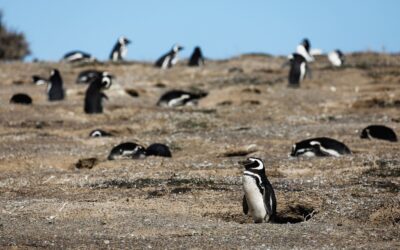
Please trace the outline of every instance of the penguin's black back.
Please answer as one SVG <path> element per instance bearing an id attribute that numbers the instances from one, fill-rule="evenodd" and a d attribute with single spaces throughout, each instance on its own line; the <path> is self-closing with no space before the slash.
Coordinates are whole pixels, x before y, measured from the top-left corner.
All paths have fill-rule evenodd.
<path id="1" fill-rule="evenodd" d="M 26 105 L 28 105 L 32 104 L 32 98 L 28 95 L 23 93 L 20 93 L 13 95 L 10 100 L 10 103 Z"/>
<path id="2" fill-rule="evenodd" d="M 159 143 L 152 143 L 146 150 L 146 156 L 151 156 L 151 155 L 155 156 L 168 157 L 172 157 L 171 151 L 170 151 L 169 147 L 163 144 Z"/>
<path id="3" fill-rule="evenodd" d="M 48 100 L 51 101 L 55 101 L 62 100 L 64 99 L 64 95 L 63 82 L 60 72 L 56 69 L 53 69 L 53 73 L 50 77 L 49 81 L 51 85 L 50 88 L 48 92 Z"/>
<path id="4" fill-rule="evenodd" d="M 386 126 L 380 125 L 370 125 L 362 130 L 360 137 L 364 139 L 368 139 L 371 137 L 377 139 L 386 140 L 392 142 L 396 142 L 398 141 L 397 136 L 393 129 L 390 128 Z"/>
<path id="5" fill-rule="evenodd" d="M 87 70 L 80 72 L 76 80 L 76 83 L 89 83 L 97 77 L 100 77 L 102 73 L 102 71 L 94 70 Z"/>
<path id="6" fill-rule="evenodd" d="M 301 66 L 304 62 L 305 64 L 307 63 L 304 57 L 299 54 L 295 53 L 294 52 L 293 57 L 290 61 L 290 65 L 289 78 L 289 84 L 294 85 L 299 85 L 301 80 Z"/>
<path id="7" fill-rule="evenodd" d="M 199 66 L 204 64 L 204 59 L 200 47 L 196 47 L 193 52 L 189 60 L 188 65 L 189 66 Z"/>
<path id="8" fill-rule="evenodd" d="M 84 109 L 85 113 L 92 114 L 98 113 L 102 113 L 103 111 L 102 103 L 102 99 L 104 95 L 101 91 L 102 86 L 101 85 L 101 77 L 99 76 L 97 77 L 96 77 L 94 81 L 92 81 L 86 91 L 85 98 L 84 103 L 85 101 Z"/>

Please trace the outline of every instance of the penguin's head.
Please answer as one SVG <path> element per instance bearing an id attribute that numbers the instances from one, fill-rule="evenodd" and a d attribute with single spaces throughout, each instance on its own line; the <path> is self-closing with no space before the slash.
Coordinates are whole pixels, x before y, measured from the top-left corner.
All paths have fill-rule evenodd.
<path id="1" fill-rule="evenodd" d="M 303 39 L 301 44 L 302 44 L 308 53 L 310 50 L 311 45 L 308 39 L 306 38 Z"/>
<path id="2" fill-rule="evenodd" d="M 360 135 L 360 138 L 365 139 L 370 139 L 370 133 L 368 128 L 364 128 L 366 129 L 363 129 Z"/>
<path id="3" fill-rule="evenodd" d="M 175 52 L 176 53 L 184 49 L 185 48 L 179 45 L 180 44 L 175 44 L 172 49 L 174 53 Z"/>
<path id="4" fill-rule="evenodd" d="M 240 164 L 244 166 L 247 171 L 260 171 L 264 170 L 264 164 L 262 160 L 258 158 L 252 157 L 248 157 L 247 160 L 239 162 Z"/>
<path id="5" fill-rule="evenodd" d="M 55 69 L 55 68 L 51 70 L 50 73 L 50 77 L 56 77 L 60 75 L 60 71 L 59 73 L 58 69 Z"/>
<path id="6" fill-rule="evenodd" d="M 93 130 L 90 134 L 89 136 L 92 137 L 105 137 L 112 136 L 112 134 L 100 129 L 95 129 L 97 130 Z"/>
<path id="7" fill-rule="evenodd" d="M 113 148 L 108 156 L 107 160 L 125 159 L 129 158 L 130 159 L 136 159 L 143 158 L 146 156 L 146 152 L 144 147 L 135 143 L 130 142 L 126 142 L 118 145 Z"/>
<path id="8" fill-rule="evenodd" d="M 112 83 L 112 76 L 107 72 L 103 72 L 101 76 L 101 87 L 104 89 L 109 89 L 111 87 Z"/>
<path id="9" fill-rule="evenodd" d="M 125 37 L 123 36 L 121 36 L 118 41 L 119 43 L 123 45 L 127 45 L 131 43 L 131 41 Z"/>

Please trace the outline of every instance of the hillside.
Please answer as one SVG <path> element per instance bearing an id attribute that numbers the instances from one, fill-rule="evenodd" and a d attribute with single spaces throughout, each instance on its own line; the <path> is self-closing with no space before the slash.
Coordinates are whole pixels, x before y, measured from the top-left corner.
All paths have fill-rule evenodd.
<path id="1" fill-rule="evenodd" d="M 400 133 L 400 56 L 368 53 L 347 55 L 347 66 L 339 69 L 330 67 L 326 59 L 322 57 L 312 64 L 312 79 L 307 79 L 298 90 L 287 87 L 288 68 L 282 68 L 285 58 L 253 54 L 222 61 L 209 61 L 204 68 L 189 68 L 182 64 L 170 70 L 163 71 L 143 62 L 82 64 L 48 63 L 0 63 L 0 244 L 1 248 L 140 248 L 270 248 L 275 249 L 304 248 L 311 249 L 338 248 L 394 249 L 400 247 L 400 150 L 399 143 L 359 139 L 360 130 L 371 124 L 385 124 Z M 268 176 L 277 194 L 279 223 L 269 224 L 253 224 L 251 219 L 243 215 L 241 204 L 243 193 L 241 183 L 242 167 L 237 163 L 247 155 L 264 158 Z M 83 100 L 86 86 L 74 83 L 79 71 L 93 68 L 110 71 L 116 77 L 111 88 L 106 93 L 110 99 L 104 103 L 105 114 L 89 115 L 83 114 Z M 345 143 L 353 151 L 353 155 L 337 158 L 288 158 L 292 143 L 315 136 L 332 137 Z M 107 161 L 107 156 L 113 146 L 125 141 L 133 141 L 146 146 L 156 141 L 170 146 L 174 158 L 169 159 L 154 157 L 138 160 Z M 210 93 L 197 106 L 172 109 L 155 107 L 160 95 L 170 89 L 203 90 Z M 46 86 L 33 85 L 30 78 L 34 73 L 47 77 L 51 68 L 59 68 L 67 91 L 67 100 L 50 104 L 45 96 Z M 32 106 L 9 104 L 10 96 L 20 92 L 29 94 L 33 100 Z M 97 128 L 111 131 L 116 136 L 107 138 L 88 138 L 89 132 Z M 96 164 L 90 168 L 76 168 L 76 162 L 87 158 L 96 158 Z M 134 98 L 126 92 L 139 94 Z"/>

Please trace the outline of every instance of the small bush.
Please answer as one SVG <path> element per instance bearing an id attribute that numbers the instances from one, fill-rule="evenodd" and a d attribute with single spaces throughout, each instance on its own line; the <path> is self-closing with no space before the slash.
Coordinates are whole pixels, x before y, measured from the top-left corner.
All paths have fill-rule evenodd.
<path id="1" fill-rule="evenodd" d="M 6 28 L 3 22 L 3 15 L 0 10 L 0 60 L 22 60 L 26 56 L 30 54 L 29 45 L 25 38 L 24 34 L 13 31 Z"/>

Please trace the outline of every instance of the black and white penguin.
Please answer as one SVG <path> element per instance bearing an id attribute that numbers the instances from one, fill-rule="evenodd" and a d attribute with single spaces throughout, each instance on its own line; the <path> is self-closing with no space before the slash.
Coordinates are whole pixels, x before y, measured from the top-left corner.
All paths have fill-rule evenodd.
<path id="1" fill-rule="evenodd" d="M 63 82 L 60 72 L 56 69 L 54 69 L 51 71 L 50 78 L 48 84 L 47 90 L 48 98 L 49 101 L 59 101 L 64 99 L 64 95 Z"/>
<path id="2" fill-rule="evenodd" d="M 97 77 L 101 76 L 103 72 L 104 71 L 92 70 L 87 70 L 80 72 L 77 77 L 76 82 L 76 83 L 81 84 L 85 84 L 89 83 Z"/>
<path id="3" fill-rule="evenodd" d="M 192 93 L 180 90 L 171 90 L 162 95 L 157 103 L 158 106 L 169 107 L 174 107 L 188 105 L 196 105 L 199 99 L 203 98 L 203 97 L 207 96 L 208 93 Z"/>
<path id="4" fill-rule="evenodd" d="M 88 53 L 80 51 L 72 51 L 64 55 L 63 60 L 67 61 L 68 62 L 90 62 L 95 61 L 95 58 L 93 57 Z"/>
<path id="5" fill-rule="evenodd" d="M 276 208 L 277 204 L 274 190 L 265 173 L 265 169 L 263 161 L 258 158 L 249 157 L 246 161 L 240 163 L 245 167 L 242 178 L 243 184 L 244 193 L 243 202 L 243 210 L 244 214 L 248 214 L 252 216 L 255 223 L 260 223 L 264 222 L 273 221 L 275 217 L 276 213 Z"/>
<path id="6" fill-rule="evenodd" d="M 32 83 L 36 85 L 39 85 L 48 84 L 49 80 L 43 77 L 37 75 L 33 75 L 32 78 Z"/>
<path id="7" fill-rule="evenodd" d="M 162 56 L 156 61 L 155 66 L 164 69 L 170 68 L 172 67 L 177 63 L 178 59 L 178 52 L 184 49 L 180 46 L 176 44 L 173 47 L 170 51 Z"/>
<path id="8" fill-rule="evenodd" d="M 118 145 L 113 148 L 108 156 L 107 160 L 126 159 L 135 159 L 144 158 L 146 155 L 146 151 L 144 147 L 135 143 L 131 142 L 125 142 L 127 143 L 122 143 Z"/>
<path id="9" fill-rule="evenodd" d="M 328 59 L 333 66 L 338 67 L 342 66 L 344 63 L 345 57 L 344 59 L 344 54 L 339 50 L 335 50 L 329 53 L 328 54 Z"/>
<path id="10" fill-rule="evenodd" d="M 128 52 L 127 45 L 131 43 L 131 41 L 126 38 L 122 36 L 118 39 L 118 40 L 116 44 L 114 46 L 111 52 L 109 59 L 115 62 L 124 60 Z"/>
<path id="11" fill-rule="evenodd" d="M 102 113 L 103 111 L 102 101 L 104 98 L 107 99 L 109 98 L 102 92 L 102 90 L 110 88 L 112 84 L 112 78 L 107 72 L 103 72 L 100 76 L 97 77 L 91 82 L 86 91 L 84 105 L 84 109 L 85 113 L 90 114 Z"/>
<path id="12" fill-rule="evenodd" d="M 308 67 L 306 59 L 301 55 L 296 53 L 295 53 L 289 56 L 289 58 L 290 68 L 288 80 L 289 80 L 289 86 L 295 87 L 299 87 L 301 81 L 303 81 L 307 73 Z"/>
<path id="13" fill-rule="evenodd" d="M 317 156 L 321 157 L 326 156 L 333 156 L 337 157 L 342 155 L 351 154 L 350 149 L 343 143 L 333 139 L 324 137 L 314 138 L 301 141 L 297 143 L 292 146 L 292 151 L 290 155 L 291 157 L 305 156 L 310 157 Z"/>
<path id="14" fill-rule="evenodd" d="M 296 53 L 301 55 L 305 58 L 307 62 L 312 62 L 314 61 L 314 57 L 312 56 L 310 52 L 311 52 L 311 46 L 310 41 L 306 38 L 297 46 L 296 51 Z"/>
<path id="15" fill-rule="evenodd" d="M 22 93 L 17 93 L 19 94 L 14 94 L 11 98 L 9 102 L 15 104 L 29 105 L 32 104 L 32 99 L 29 95 Z"/>
<path id="16" fill-rule="evenodd" d="M 113 136 L 112 134 L 103 130 L 99 129 L 94 129 L 96 130 L 91 131 L 89 135 L 91 137 L 109 137 Z"/>
<path id="17" fill-rule="evenodd" d="M 188 62 L 188 66 L 202 66 L 206 63 L 203 61 L 205 61 L 201 50 L 200 47 L 196 46 Z"/>
<path id="18" fill-rule="evenodd" d="M 152 144 L 146 148 L 146 156 L 155 156 L 168 157 L 172 157 L 171 151 L 170 151 L 169 147 L 163 144 L 159 143 L 154 143 Z"/>
<path id="19" fill-rule="evenodd" d="M 365 139 L 377 139 L 384 140 L 392 142 L 396 142 L 398 141 L 397 136 L 393 129 L 390 128 L 382 125 L 370 125 L 362 130 L 360 137 L 360 138 Z"/>

